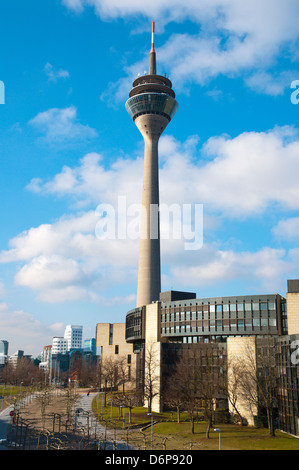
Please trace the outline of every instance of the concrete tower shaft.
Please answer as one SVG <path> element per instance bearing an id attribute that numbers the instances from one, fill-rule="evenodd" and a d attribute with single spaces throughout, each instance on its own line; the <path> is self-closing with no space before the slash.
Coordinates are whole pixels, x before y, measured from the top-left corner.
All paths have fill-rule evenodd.
<path id="1" fill-rule="evenodd" d="M 151 302 L 159 300 L 161 289 L 160 233 L 159 212 L 159 176 L 158 143 L 161 135 L 174 115 L 178 107 L 170 80 L 165 76 L 156 75 L 156 53 L 154 47 L 154 24 L 153 22 L 152 35 L 152 47 L 150 52 L 149 69 L 149 74 L 139 77 L 133 82 L 133 86 L 126 104 L 126 108 L 144 138 L 144 167 L 142 197 L 142 210 L 140 230 L 140 244 L 138 274 L 137 307 L 150 304 Z"/>

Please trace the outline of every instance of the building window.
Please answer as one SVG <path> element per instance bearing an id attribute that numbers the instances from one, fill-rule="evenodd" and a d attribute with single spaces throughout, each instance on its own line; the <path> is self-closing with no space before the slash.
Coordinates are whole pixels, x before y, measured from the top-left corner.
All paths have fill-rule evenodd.
<path id="1" fill-rule="evenodd" d="M 117 345 L 115 345 L 115 354 L 119 354 L 119 346 Z"/>
<path id="2" fill-rule="evenodd" d="M 130 353 L 127 357 L 127 363 L 130 364 L 131 364 L 131 355 Z"/>
<path id="3" fill-rule="evenodd" d="M 113 343 L 113 324 L 110 324 L 109 327 L 109 345 L 112 345 Z"/>

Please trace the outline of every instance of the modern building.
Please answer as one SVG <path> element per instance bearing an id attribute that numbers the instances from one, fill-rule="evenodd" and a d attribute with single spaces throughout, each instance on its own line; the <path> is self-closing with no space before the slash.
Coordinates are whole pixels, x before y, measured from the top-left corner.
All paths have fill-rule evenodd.
<path id="1" fill-rule="evenodd" d="M 84 351 L 88 351 L 92 353 L 94 355 L 96 355 L 96 342 L 95 338 L 91 338 L 89 339 L 85 339 L 84 342 Z"/>
<path id="2" fill-rule="evenodd" d="M 67 325 L 65 330 L 64 337 L 64 338 L 67 342 L 67 349 L 68 351 L 72 349 L 78 349 L 82 348 L 82 346 L 83 326 L 75 325 Z"/>
<path id="3" fill-rule="evenodd" d="M 8 359 L 8 349 L 9 345 L 8 341 L 4 340 L 0 340 L 0 368 L 4 366 L 7 363 Z"/>
<path id="4" fill-rule="evenodd" d="M 126 353 L 135 369 L 136 385 L 144 390 L 149 374 L 155 375 L 155 391 L 151 410 L 160 412 L 164 407 L 166 379 L 170 379 L 184 350 L 203 351 L 212 350 L 214 367 L 226 375 L 227 391 L 231 385 L 233 361 L 245 361 L 247 352 L 254 358 L 256 371 L 262 368 L 261 351 L 272 352 L 268 356 L 272 358 L 271 367 L 275 372 L 276 407 L 280 429 L 299 436 L 299 360 L 294 362 L 291 348 L 299 344 L 299 280 L 289 280 L 286 297 L 274 293 L 224 297 L 200 298 L 194 293 L 178 291 L 161 292 L 160 257 L 158 162 L 158 142 L 160 136 L 174 115 L 178 107 L 170 80 L 156 73 L 156 57 L 153 38 L 150 56 L 149 73 L 137 78 L 133 84 L 126 107 L 144 139 L 144 165 L 141 226 L 137 296 L 137 306 L 126 314 L 126 324 L 97 324 L 96 345 L 102 349 L 102 358 L 115 357 L 122 352 Z M 239 397 L 237 405 L 248 424 L 255 424 L 261 410 L 259 403 L 249 409 L 245 401 Z M 215 396 L 215 407 L 227 399 L 223 396 Z M 205 361 L 202 354 L 195 365 L 202 368 Z"/>
<path id="5" fill-rule="evenodd" d="M 52 354 L 57 354 L 62 353 L 60 354 L 66 353 L 66 352 L 68 349 L 68 341 L 66 338 L 62 337 L 53 337 L 52 344 Z"/>

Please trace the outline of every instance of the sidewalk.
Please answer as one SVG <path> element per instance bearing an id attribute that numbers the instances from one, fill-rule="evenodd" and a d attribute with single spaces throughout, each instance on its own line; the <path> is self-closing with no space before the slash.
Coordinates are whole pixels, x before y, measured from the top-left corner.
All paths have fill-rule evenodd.
<path id="1" fill-rule="evenodd" d="M 0 450 L 8 450 L 6 446 L 2 444 L 2 440 L 6 440 L 7 432 L 7 428 L 11 421 L 11 419 L 10 412 L 14 409 L 14 405 L 10 405 L 0 412 Z"/>

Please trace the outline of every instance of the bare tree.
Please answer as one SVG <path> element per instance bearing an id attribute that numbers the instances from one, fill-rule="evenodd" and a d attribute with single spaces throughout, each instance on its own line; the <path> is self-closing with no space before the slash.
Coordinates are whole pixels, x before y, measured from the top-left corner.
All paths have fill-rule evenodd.
<path id="1" fill-rule="evenodd" d="M 144 366 L 144 394 L 143 392 L 144 400 L 146 401 L 149 414 L 152 410 L 153 401 L 155 397 L 160 396 L 160 375 L 161 377 L 160 368 L 159 353 L 156 347 L 157 343 L 153 342 L 149 342 L 147 346 L 145 351 Z"/>
<path id="2" fill-rule="evenodd" d="M 242 396 L 242 387 L 241 389 L 242 378 L 244 371 L 243 363 L 238 358 L 234 358 L 227 363 L 228 376 L 228 382 L 226 391 L 227 393 L 227 398 L 230 406 L 233 411 L 238 417 L 239 422 L 243 425 L 246 423 L 246 419 L 242 416 L 242 408 L 240 405 L 240 400 Z"/>
<path id="3" fill-rule="evenodd" d="M 246 348 L 245 353 L 245 363 L 243 363 L 243 370 L 241 388 L 242 386 L 243 399 L 246 400 L 260 412 L 263 407 L 266 411 L 268 424 L 268 428 L 270 436 L 275 436 L 274 416 L 276 407 L 276 384 L 275 361 L 275 350 L 273 338 L 264 338 L 258 341 L 256 349 Z"/>
<path id="4" fill-rule="evenodd" d="M 210 344 L 189 345 L 188 348 L 182 348 L 181 357 L 177 364 L 175 373 L 171 377 L 168 382 L 168 386 L 166 394 L 170 396 L 170 400 L 176 400 L 188 413 L 191 425 L 191 433 L 194 434 L 194 425 L 195 417 L 199 409 L 202 409 L 208 422 L 206 437 L 209 438 L 209 431 L 213 421 L 215 406 L 217 399 L 223 397 L 226 383 L 224 367 L 224 359 L 218 350 L 216 345 Z"/>

